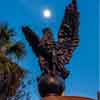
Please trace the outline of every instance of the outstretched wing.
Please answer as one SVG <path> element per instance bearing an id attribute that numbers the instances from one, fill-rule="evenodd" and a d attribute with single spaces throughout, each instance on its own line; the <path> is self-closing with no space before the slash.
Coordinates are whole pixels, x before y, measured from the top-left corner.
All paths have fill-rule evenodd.
<path id="1" fill-rule="evenodd" d="M 71 57 L 74 50 L 78 45 L 79 41 L 78 30 L 79 32 L 79 12 L 77 11 L 77 7 L 76 0 L 73 0 L 71 4 L 70 3 L 68 7 L 66 7 L 65 12 L 65 14 L 61 25 L 60 28 L 58 35 L 58 44 L 60 47 L 60 49 L 58 51 L 58 55 L 61 55 L 57 58 L 59 58 L 61 63 L 64 64 L 70 63 L 69 62 Z"/>
<path id="2" fill-rule="evenodd" d="M 37 35 L 36 36 L 35 32 L 33 32 L 27 25 L 26 27 L 22 27 L 22 30 L 26 39 L 31 47 L 32 47 L 32 49 L 36 55 L 37 56 L 39 56 L 38 46 L 39 44 L 39 39 Z"/>
<path id="3" fill-rule="evenodd" d="M 32 47 L 32 49 L 36 56 L 39 57 L 40 55 L 44 57 L 47 61 L 49 60 L 49 56 L 47 50 L 41 45 L 40 44 L 40 40 L 36 34 L 35 35 L 35 31 L 34 33 L 27 25 L 26 27 L 22 27 L 22 30 L 26 39 L 31 47 Z"/>

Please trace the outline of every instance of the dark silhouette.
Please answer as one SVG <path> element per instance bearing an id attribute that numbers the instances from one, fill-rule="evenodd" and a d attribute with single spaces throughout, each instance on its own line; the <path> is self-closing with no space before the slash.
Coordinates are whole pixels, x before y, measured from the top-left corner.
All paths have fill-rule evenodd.
<path id="1" fill-rule="evenodd" d="M 67 8 L 66 6 L 64 17 L 59 30 L 58 33 L 58 41 L 54 41 L 53 36 L 53 34 L 50 28 L 47 28 L 43 29 L 43 33 L 44 35 L 40 40 L 38 37 L 35 32 L 34 32 L 27 26 L 23 26 L 22 29 L 23 32 L 27 41 L 28 41 L 30 46 L 31 46 L 33 51 L 39 59 L 40 66 L 42 73 L 43 71 L 41 78 L 43 75 L 43 80 L 39 79 L 40 82 L 39 87 L 42 87 L 44 83 L 42 85 L 41 83 L 44 82 L 47 77 L 49 77 L 47 80 L 48 82 L 50 78 L 50 75 L 52 78 L 57 79 L 54 77 L 58 77 L 62 78 L 62 80 L 67 78 L 69 74 L 69 71 L 66 69 L 64 67 L 65 64 L 68 64 L 72 56 L 73 52 L 78 45 L 79 41 L 78 30 L 79 32 L 79 12 L 77 10 L 77 5 L 76 0 L 72 0 L 72 2 Z M 46 90 L 42 89 L 38 89 L 42 92 L 40 93 L 44 93 L 44 92 L 48 94 Z M 57 90 L 57 91 L 65 89 L 63 88 L 65 87 L 61 85 L 61 88 Z M 59 84 L 60 79 L 58 79 L 57 81 Z M 62 91 L 61 91 L 57 94 L 61 94 Z M 53 90 L 52 88 L 56 86 L 52 86 L 51 90 Z M 55 92 L 54 90 L 53 94 Z M 51 91 L 49 91 L 50 92 L 51 94 Z M 50 86 L 49 89 L 50 90 Z"/>

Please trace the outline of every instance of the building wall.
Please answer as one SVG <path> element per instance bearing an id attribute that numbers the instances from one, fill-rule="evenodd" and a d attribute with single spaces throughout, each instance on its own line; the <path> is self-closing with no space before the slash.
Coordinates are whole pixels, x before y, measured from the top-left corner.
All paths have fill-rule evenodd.
<path id="1" fill-rule="evenodd" d="M 73 96 L 50 96 L 42 99 L 43 100 L 94 100 L 92 99 L 83 97 Z"/>

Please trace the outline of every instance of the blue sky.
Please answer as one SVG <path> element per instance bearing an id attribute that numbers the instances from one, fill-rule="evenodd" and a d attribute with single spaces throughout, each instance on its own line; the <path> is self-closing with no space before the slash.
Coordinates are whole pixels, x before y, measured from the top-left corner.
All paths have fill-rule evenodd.
<path id="1" fill-rule="evenodd" d="M 27 77 L 34 79 L 33 86 L 27 89 L 32 92 L 33 99 L 38 100 L 39 96 L 38 95 L 36 77 L 40 75 L 40 71 L 38 63 L 38 60 L 32 52 L 32 51 L 25 39 L 21 31 L 21 26 L 24 25 L 28 25 L 37 33 L 39 37 L 42 37 L 42 33 L 41 31 L 44 27 L 48 26 L 51 27 L 51 28 L 54 33 L 54 38 L 57 39 L 57 34 L 63 15 L 65 6 L 70 2 L 72 1 L 70 0 L 0 0 L 0 22 L 7 22 L 10 26 L 14 28 L 16 32 L 17 40 L 21 40 L 24 42 L 27 49 L 27 54 L 23 60 L 19 61 L 17 61 L 20 65 L 31 72 L 31 76 Z M 71 73 L 70 77 L 66 80 L 66 86 L 65 95 L 75 95 L 88 97 L 96 99 L 97 93 L 97 92 L 100 88 L 99 87 L 99 80 L 98 55 L 98 0 L 78 0 L 78 8 L 80 12 L 80 33 L 79 31 L 80 39 L 80 44 L 79 46 L 74 53 L 69 65 L 67 65 L 71 72 Z M 47 8 L 51 9 L 53 15 L 51 19 L 46 20 L 48 19 L 43 18 L 42 13 L 43 9 L 44 9 Z"/>

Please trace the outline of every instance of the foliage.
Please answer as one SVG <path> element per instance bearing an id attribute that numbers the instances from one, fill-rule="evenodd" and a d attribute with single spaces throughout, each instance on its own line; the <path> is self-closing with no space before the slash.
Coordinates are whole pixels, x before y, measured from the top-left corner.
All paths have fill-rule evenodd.
<path id="1" fill-rule="evenodd" d="M 10 57 L 15 55 L 18 59 L 22 57 L 25 53 L 24 46 L 22 42 L 18 41 L 14 43 L 15 39 L 14 41 L 13 38 L 15 35 L 15 33 L 13 29 L 9 28 L 7 24 L 0 24 L 0 53 L 1 53 L 6 56 L 9 56 Z"/>
<path id="2" fill-rule="evenodd" d="M 7 97 L 12 96 L 16 94 L 16 91 L 20 84 L 20 79 L 22 79 L 23 78 L 25 73 L 23 69 L 18 66 L 17 64 L 13 63 L 8 59 L 4 56 L 0 54 L 0 100 L 5 100 Z"/>
<path id="3" fill-rule="evenodd" d="M 28 74 L 30 74 L 30 73 L 26 73 L 25 77 L 23 78 L 23 80 L 21 80 L 21 84 L 20 84 L 20 87 L 17 89 L 16 94 L 15 96 L 12 96 L 8 98 L 8 100 L 32 100 L 32 93 L 31 93 L 30 89 L 27 88 L 32 88 L 33 87 L 33 82 L 34 82 L 33 78 L 32 79 L 30 79 L 31 77 L 30 76 L 29 77 L 27 77 L 28 76 Z M 27 78 L 26 78 L 27 77 Z"/>
<path id="4" fill-rule="evenodd" d="M 18 59 L 22 57 L 23 57 L 23 56 L 25 53 L 25 51 L 23 43 L 19 41 L 15 42 L 17 40 L 13 40 L 13 38 L 15 35 L 15 33 L 13 29 L 12 28 L 8 28 L 10 27 L 6 24 L 0 24 L 0 100 L 7 100 L 8 97 L 11 97 L 15 95 L 16 94 L 16 90 L 17 90 L 20 84 L 20 82 L 23 77 L 25 73 L 25 71 L 20 67 L 16 64 L 12 62 L 13 61 L 9 58 L 13 57 L 17 57 Z"/>

